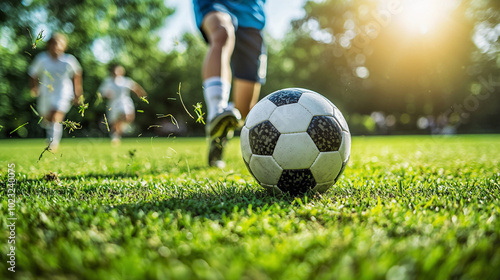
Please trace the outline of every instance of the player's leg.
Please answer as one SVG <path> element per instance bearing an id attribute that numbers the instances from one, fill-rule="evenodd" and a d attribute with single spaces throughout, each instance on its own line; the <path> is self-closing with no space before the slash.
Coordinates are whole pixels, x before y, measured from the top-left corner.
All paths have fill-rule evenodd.
<path id="1" fill-rule="evenodd" d="M 224 81 L 229 82 L 231 81 L 230 59 L 234 48 L 235 38 L 235 29 L 230 15 L 226 13 L 218 11 L 212 11 L 204 17 L 201 28 L 208 40 L 209 46 L 203 65 L 202 72 L 203 79 L 207 79 L 213 77 L 221 77 Z"/>
<path id="2" fill-rule="evenodd" d="M 235 107 L 241 112 L 242 119 L 245 119 L 251 109 L 258 101 L 259 96 L 261 87 L 261 84 L 257 82 L 242 79 L 234 78 L 233 85 L 233 100 Z"/>
<path id="3" fill-rule="evenodd" d="M 53 110 L 48 114 L 47 119 L 49 122 L 47 130 L 47 137 L 50 144 L 50 148 L 53 150 L 57 150 L 58 147 L 62 137 L 63 131 L 62 123 L 64 120 L 66 112 L 55 110 Z"/>
<path id="4" fill-rule="evenodd" d="M 135 119 L 135 114 L 132 112 L 128 112 L 130 113 L 126 113 L 125 116 L 125 121 L 128 125 L 128 123 L 132 123 Z"/>
<path id="5" fill-rule="evenodd" d="M 114 145 L 120 144 L 123 133 L 124 125 L 133 121 L 136 115 L 132 114 L 123 112 L 115 112 L 116 115 L 110 116 L 112 121 L 111 142 Z"/>
<path id="6" fill-rule="evenodd" d="M 230 62 L 234 47 L 235 39 L 235 31 L 231 16 L 226 13 L 218 11 L 212 11 L 205 16 L 202 23 L 201 29 L 208 40 L 209 46 L 203 65 L 202 71 L 204 95 L 207 106 L 207 119 L 209 123 L 219 114 L 223 112 L 228 107 L 228 103 L 230 92 L 232 74 L 231 73 Z"/>
<path id="7" fill-rule="evenodd" d="M 244 119 L 251 109 L 257 102 L 260 94 L 261 84 L 265 81 L 267 62 L 266 49 L 263 42 L 262 31 L 251 28 L 239 28 L 236 33 L 236 41 L 231 64 L 234 76 L 233 81 L 233 99 L 235 106 L 240 112 Z"/>
<path id="8" fill-rule="evenodd" d="M 123 121 L 120 117 L 119 119 L 115 120 L 112 124 L 111 143 L 114 145 L 116 145 L 120 143 L 122 134 Z"/>
<path id="9" fill-rule="evenodd" d="M 210 143 L 208 159 L 210 166 L 224 167 L 225 163 L 222 160 L 222 153 L 227 140 L 237 126 L 241 115 L 237 111 L 228 107 L 231 84 L 232 72 L 230 64 L 235 42 L 235 29 L 231 16 L 227 13 L 219 11 L 212 11 L 207 13 L 202 22 L 201 29 L 209 44 L 209 48 L 205 58 L 202 71 L 204 95 L 207 107 L 207 133 Z"/>
<path id="10" fill-rule="evenodd" d="M 41 126 L 45 129 L 46 133 L 46 140 L 47 144 L 51 143 L 53 138 L 53 116 L 56 110 L 54 110 L 51 101 L 50 95 L 43 92 L 41 92 L 37 99 L 37 108 L 38 112 L 43 118 L 41 124 Z"/>

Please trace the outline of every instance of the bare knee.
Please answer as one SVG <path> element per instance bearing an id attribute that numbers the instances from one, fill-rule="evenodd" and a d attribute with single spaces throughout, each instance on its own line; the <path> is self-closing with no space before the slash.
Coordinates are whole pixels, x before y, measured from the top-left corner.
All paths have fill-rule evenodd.
<path id="1" fill-rule="evenodd" d="M 206 16 L 202 27 L 208 38 L 209 42 L 212 46 L 218 46 L 222 47 L 228 44 L 233 44 L 235 36 L 235 32 L 231 17 L 227 13 L 215 12 Z"/>
<path id="2" fill-rule="evenodd" d="M 229 42 L 233 42 L 234 40 L 234 28 L 231 26 L 220 25 L 220 27 L 219 25 L 213 34 L 212 32 L 212 36 L 209 37 L 210 44 L 214 45 L 215 46 L 224 46 L 228 44 Z"/>
<path id="3" fill-rule="evenodd" d="M 50 122 L 61 122 L 64 120 L 65 114 L 64 112 L 54 110 L 50 112 L 49 113 L 45 118 L 46 120 Z"/>
<path id="4" fill-rule="evenodd" d="M 133 114 L 126 114 L 124 120 L 126 121 L 124 122 L 130 123 L 134 121 L 135 119 L 135 115 Z"/>

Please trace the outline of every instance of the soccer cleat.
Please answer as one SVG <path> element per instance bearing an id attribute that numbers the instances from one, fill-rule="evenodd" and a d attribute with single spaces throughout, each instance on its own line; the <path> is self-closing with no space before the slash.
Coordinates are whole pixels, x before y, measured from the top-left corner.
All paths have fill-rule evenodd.
<path id="1" fill-rule="evenodd" d="M 228 139 L 232 138 L 235 129 L 239 127 L 239 120 L 241 119 L 241 115 L 237 109 L 231 109 L 223 112 L 216 116 L 207 126 L 207 134 L 210 142 L 208 159 L 209 165 L 221 168 L 225 167 L 225 163 L 222 159 L 223 150 L 226 144 Z"/>
<path id="2" fill-rule="evenodd" d="M 225 136 L 226 133 L 230 133 L 234 131 L 239 126 L 239 122 L 241 118 L 240 112 L 235 108 L 226 110 L 219 114 L 214 117 L 206 127 L 207 136 L 212 140 L 212 139 Z"/>
<path id="3" fill-rule="evenodd" d="M 227 142 L 227 138 L 226 137 L 223 137 L 219 138 L 215 138 L 210 141 L 208 160 L 209 161 L 209 165 L 213 167 L 223 168 L 225 167 L 225 163 L 222 159 L 223 149 L 225 146 Z"/>

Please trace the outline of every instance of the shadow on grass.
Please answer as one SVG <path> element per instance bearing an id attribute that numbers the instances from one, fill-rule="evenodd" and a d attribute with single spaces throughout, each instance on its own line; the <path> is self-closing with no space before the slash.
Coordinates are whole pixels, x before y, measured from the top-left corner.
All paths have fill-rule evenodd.
<path id="1" fill-rule="evenodd" d="M 267 211 L 283 213 L 287 213 L 297 206 L 308 204 L 322 199 L 321 195 L 311 194 L 305 194 L 297 196 L 292 196 L 288 194 L 284 194 L 274 193 L 262 188 L 253 186 L 249 184 L 244 185 L 230 184 L 225 184 L 219 182 L 211 185 L 206 184 L 195 190 L 187 190 L 177 189 L 173 196 L 158 199 L 148 200 L 139 200 L 134 203 L 130 203 L 115 205 L 108 205 L 103 208 L 106 212 L 111 211 L 118 211 L 120 214 L 129 216 L 134 220 L 143 219 L 145 214 L 157 213 L 161 216 L 168 215 L 174 215 L 179 216 L 188 215 L 195 218 L 204 218 L 212 220 L 224 221 L 226 217 L 229 217 L 234 214 L 241 216 L 247 216 L 254 212 L 261 213 Z"/>
<path id="2" fill-rule="evenodd" d="M 220 220 L 232 213 L 240 213 L 244 212 L 248 214 L 253 211 L 257 211 L 279 205 L 283 208 L 289 207 L 296 198 L 286 195 L 274 194 L 260 188 L 255 188 L 248 185 L 243 187 L 235 185 L 224 187 L 216 183 L 215 187 L 193 191 L 185 191 L 179 190 L 175 196 L 163 199 L 144 201 L 139 201 L 135 203 L 122 204 L 114 206 L 105 206 L 106 211 L 118 210 L 120 213 L 134 217 L 137 213 L 145 213 L 156 212 L 161 214 L 172 213 L 188 214 L 194 217 L 201 217 L 216 220 Z"/>
<path id="3" fill-rule="evenodd" d="M 110 180 L 115 180 L 129 178 L 141 178 L 145 176 L 156 176 L 166 174 L 163 170 L 143 172 L 141 170 L 137 170 L 133 169 L 135 170 L 115 172 L 114 173 L 106 172 L 92 172 L 83 174 L 71 175 L 66 176 L 66 175 L 58 173 L 50 172 L 36 178 L 24 178 L 18 179 L 18 182 L 30 183 L 37 182 L 46 182 L 55 180 L 66 181 L 73 181 L 94 179 L 99 180 L 107 179 Z M 206 167 L 201 166 L 189 167 L 190 172 L 193 172 L 206 169 Z M 0 178 L 0 180 L 4 180 L 6 177 L 6 175 Z M 47 175 L 54 178 L 48 180 Z"/>
<path id="4" fill-rule="evenodd" d="M 321 196 L 310 194 L 295 196 L 273 193 L 265 189 L 248 184 L 237 184 L 217 182 L 213 183 L 209 182 L 201 183 L 187 187 L 177 184 L 168 186 L 160 184 L 153 185 L 147 184 L 143 185 L 139 183 L 129 185 L 125 182 L 119 185 L 102 181 L 103 178 L 112 179 L 137 178 L 138 176 L 122 173 L 115 174 L 91 174 L 83 176 L 60 177 L 56 180 L 50 181 L 43 179 L 30 180 L 26 179 L 19 182 L 18 193 L 28 199 L 36 197 L 47 197 L 56 196 L 69 198 L 76 201 L 84 201 L 97 207 L 95 208 L 88 208 L 89 214 L 95 215 L 97 211 L 109 212 L 116 211 L 121 215 L 129 216 L 133 221 L 142 219 L 145 214 L 157 213 L 161 216 L 170 215 L 186 215 L 214 220 L 222 220 L 233 213 L 245 216 L 253 212 L 261 212 L 270 209 L 288 209 L 296 205 L 304 205 L 321 199 Z M 83 179 L 88 182 L 93 177 L 99 184 L 90 183 L 90 185 L 78 186 L 78 182 Z M 82 208 L 76 205 L 68 206 L 67 211 L 81 212 Z"/>

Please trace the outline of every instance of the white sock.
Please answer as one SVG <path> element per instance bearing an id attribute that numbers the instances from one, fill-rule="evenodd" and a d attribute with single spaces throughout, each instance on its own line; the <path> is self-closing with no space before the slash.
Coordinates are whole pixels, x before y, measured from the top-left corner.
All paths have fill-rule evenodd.
<path id="1" fill-rule="evenodd" d="M 111 134 L 111 139 L 113 140 L 117 140 L 121 139 L 121 137 L 116 131 L 112 133 Z"/>
<path id="2" fill-rule="evenodd" d="M 52 125 L 52 132 L 53 130 L 52 138 L 52 142 L 51 146 L 57 147 L 59 144 L 62 137 L 63 132 L 63 128 L 61 123 L 57 122 L 53 122 Z"/>
<path id="3" fill-rule="evenodd" d="M 46 124 L 45 128 L 46 132 L 47 143 L 50 143 L 52 141 L 53 137 L 53 123 L 51 122 L 47 124 Z"/>
<path id="4" fill-rule="evenodd" d="M 205 101 L 207 106 L 207 119 L 209 123 L 217 114 L 221 113 L 228 107 L 228 103 L 230 92 L 231 84 L 228 82 L 222 80 L 221 77 L 210 77 L 203 82 L 204 94 Z"/>

